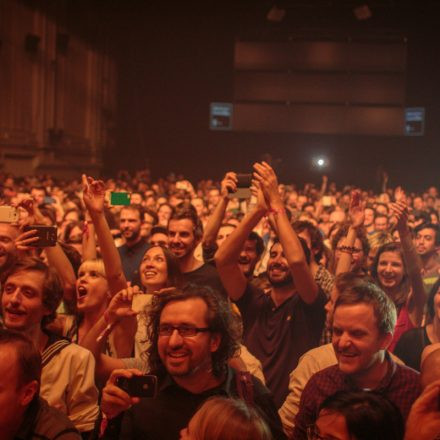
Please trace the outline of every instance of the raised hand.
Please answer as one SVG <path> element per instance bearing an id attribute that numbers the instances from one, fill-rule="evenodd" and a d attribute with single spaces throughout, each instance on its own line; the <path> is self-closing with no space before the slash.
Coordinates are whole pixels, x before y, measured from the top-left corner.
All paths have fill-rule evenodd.
<path id="1" fill-rule="evenodd" d="M 356 190 L 352 190 L 351 197 L 349 209 L 349 214 L 351 222 L 351 226 L 354 228 L 359 228 L 363 226 L 364 222 L 364 204 L 362 200 L 361 201 L 361 196 L 360 191 Z"/>
<path id="2" fill-rule="evenodd" d="M 221 193 L 222 197 L 227 197 L 228 193 L 232 193 L 237 191 L 237 177 L 235 172 L 227 172 L 221 182 Z"/>
<path id="3" fill-rule="evenodd" d="M 141 293 L 138 286 L 133 287 L 128 287 L 120 291 L 113 296 L 108 307 L 104 314 L 105 319 L 108 324 L 112 324 L 121 320 L 128 317 L 132 317 L 138 314 L 132 308 L 132 302 L 134 295 Z"/>
<path id="4" fill-rule="evenodd" d="M 14 241 L 16 249 L 21 252 L 25 252 L 34 251 L 36 248 L 32 246 L 32 243 L 36 242 L 39 238 L 37 235 L 37 230 L 33 229 L 22 233 L 16 237 L 15 241 Z"/>
<path id="5" fill-rule="evenodd" d="M 102 213 L 104 209 L 105 187 L 103 180 L 96 180 L 83 174 L 82 176 L 83 192 L 83 200 L 86 207 L 90 214 L 98 214 Z"/>
<path id="6" fill-rule="evenodd" d="M 406 199 L 407 198 L 405 198 L 400 201 L 396 201 L 395 203 L 390 203 L 389 206 L 391 210 L 392 213 L 396 216 L 397 220 L 397 228 L 399 231 L 403 231 L 407 229 L 408 215 L 408 209 L 406 201 L 402 201 Z"/>
<path id="7" fill-rule="evenodd" d="M 255 163 L 253 177 L 260 185 L 267 203 L 271 209 L 277 209 L 283 208 L 283 203 L 280 194 L 279 194 L 277 177 L 272 167 L 265 162 Z"/>

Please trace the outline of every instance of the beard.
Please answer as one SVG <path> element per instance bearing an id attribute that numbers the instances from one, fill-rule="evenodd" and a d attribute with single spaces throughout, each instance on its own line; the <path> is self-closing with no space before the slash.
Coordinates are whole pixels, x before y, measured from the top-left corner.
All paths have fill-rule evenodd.
<path id="1" fill-rule="evenodd" d="M 289 268 L 288 268 L 283 265 L 277 264 L 273 264 L 269 266 L 267 274 L 268 274 L 268 278 L 272 286 L 278 288 L 280 287 L 293 286 L 294 282 L 293 283 L 293 278 Z M 284 277 L 280 278 L 281 277 L 275 277 L 271 276 L 271 270 L 276 268 L 284 271 Z"/>

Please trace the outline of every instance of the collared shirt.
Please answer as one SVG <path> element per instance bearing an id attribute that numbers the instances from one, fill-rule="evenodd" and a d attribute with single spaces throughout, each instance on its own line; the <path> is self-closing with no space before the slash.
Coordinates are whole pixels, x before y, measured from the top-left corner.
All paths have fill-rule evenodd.
<path id="1" fill-rule="evenodd" d="M 238 394 L 234 370 L 228 368 L 225 380 L 218 386 L 198 394 L 194 394 L 176 384 L 170 375 L 165 375 L 163 379 L 159 381 L 159 387 L 157 397 L 153 399 L 145 398 L 125 412 L 119 437 L 115 436 L 115 419 L 111 420 L 105 433 L 104 439 L 118 438 L 122 440 L 178 440 L 180 430 L 187 426 L 189 421 L 204 401 L 213 396 L 226 396 L 238 398 Z M 280 420 L 268 389 L 261 384 L 257 379 L 253 378 L 253 384 L 254 404 L 261 412 L 272 432 L 274 439 L 285 439 Z"/>
<path id="2" fill-rule="evenodd" d="M 337 365 L 327 368 L 313 375 L 307 384 L 302 394 L 301 398 L 299 411 L 295 420 L 295 428 L 293 438 L 296 440 L 307 439 L 307 426 L 312 424 L 317 420 L 319 408 L 323 401 L 329 396 L 340 390 L 356 390 L 358 388 L 351 379 L 349 375 L 342 373 Z M 388 371 L 373 392 L 383 395 L 394 403 L 399 409 L 405 421 L 412 405 L 420 393 L 421 389 L 418 373 L 410 368 L 402 365 L 397 365 L 390 357 L 387 352 L 386 357 L 388 364 Z"/>
<path id="3" fill-rule="evenodd" d="M 62 440 L 81 440 L 79 433 L 67 417 L 56 409 L 49 406 L 46 401 L 40 398 L 36 398 L 30 404 L 25 413 L 24 418 L 14 439 L 15 440 L 49 440 L 53 439 Z"/>
<path id="4" fill-rule="evenodd" d="M 138 242 L 130 247 L 125 244 L 122 246 L 117 248 L 120 255 L 124 273 L 127 280 L 128 281 L 132 282 L 132 284 L 140 285 L 139 267 L 142 260 L 143 256 L 150 246 L 143 238 Z"/>

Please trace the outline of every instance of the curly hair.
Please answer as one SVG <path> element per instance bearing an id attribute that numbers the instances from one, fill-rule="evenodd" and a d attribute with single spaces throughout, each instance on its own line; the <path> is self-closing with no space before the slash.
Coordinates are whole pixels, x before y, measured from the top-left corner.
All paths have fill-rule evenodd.
<path id="1" fill-rule="evenodd" d="M 206 303 L 208 310 L 206 319 L 207 325 L 212 333 L 218 333 L 221 337 L 220 345 L 217 350 L 212 355 L 212 365 L 213 373 L 216 377 L 220 377 L 226 370 L 227 363 L 228 359 L 232 357 L 239 348 L 239 330 L 233 317 L 230 306 L 226 299 L 209 287 L 190 284 L 182 289 L 171 288 L 164 291 L 157 295 L 154 295 L 150 312 L 147 330 L 147 334 L 151 344 L 146 353 L 151 371 L 161 374 L 165 373 L 165 368 L 160 357 L 158 350 L 159 328 L 161 315 L 165 307 L 172 302 L 184 301 L 195 298 L 200 298 Z"/>

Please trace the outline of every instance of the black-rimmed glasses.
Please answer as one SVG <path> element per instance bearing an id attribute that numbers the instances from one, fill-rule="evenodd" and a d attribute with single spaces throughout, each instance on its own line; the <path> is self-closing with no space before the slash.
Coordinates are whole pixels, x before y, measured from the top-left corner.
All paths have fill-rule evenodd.
<path id="1" fill-rule="evenodd" d="M 159 326 L 159 336 L 171 336 L 176 329 L 181 337 L 192 337 L 196 336 L 199 332 L 208 332 L 211 330 L 208 327 L 200 328 L 194 326 L 186 325 L 175 326 L 167 324 L 163 324 Z"/>

